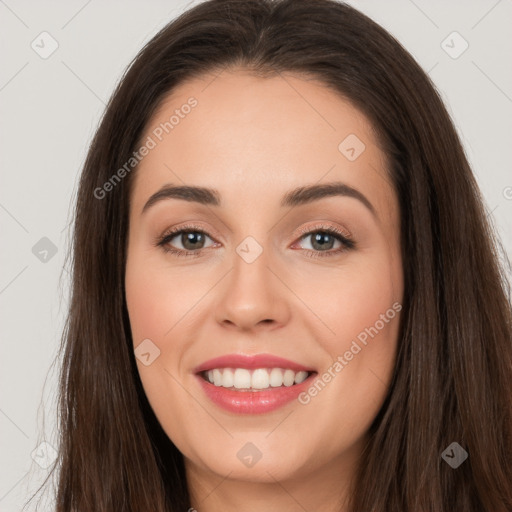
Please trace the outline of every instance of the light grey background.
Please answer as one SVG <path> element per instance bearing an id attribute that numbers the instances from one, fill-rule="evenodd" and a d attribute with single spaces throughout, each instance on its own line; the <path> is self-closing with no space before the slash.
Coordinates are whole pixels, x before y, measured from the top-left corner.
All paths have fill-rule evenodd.
<path id="1" fill-rule="evenodd" d="M 63 267 L 69 238 L 68 230 L 77 180 L 90 141 L 106 103 L 123 70 L 140 49 L 165 24 L 196 2 L 174 1 L 56 1 L 0 0 L 0 31 L 2 59 L 0 70 L 0 128 L 1 152 L 0 224 L 3 244 L 0 259 L 0 294 L 2 347 L 0 365 L 0 461 L 0 511 L 19 511 L 26 498 L 46 476 L 45 462 L 52 459 L 51 449 L 41 441 L 57 447 L 55 420 L 55 395 L 58 366 L 50 367 L 55 359 L 68 303 L 68 273 Z M 508 256 L 512 257 L 512 174 L 511 170 L 512 92 L 511 54 L 512 0 L 437 0 L 362 0 L 349 2 L 389 30 L 410 51 L 435 82 L 453 118 Z M 45 60 L 30 47 L 33 41 L 48 50 L 51 42 L 37 37 L 45 30 L 58 42 L 58 49 Z M 45 236 L 58 248 L 54 256 L 31 250 Z M 463 48 L 464 40 L 449 34 L 456 30 L 470 46 L 457 58 L 451 58 Z M 38 510 L 50 510 L 51 499 Z"/>

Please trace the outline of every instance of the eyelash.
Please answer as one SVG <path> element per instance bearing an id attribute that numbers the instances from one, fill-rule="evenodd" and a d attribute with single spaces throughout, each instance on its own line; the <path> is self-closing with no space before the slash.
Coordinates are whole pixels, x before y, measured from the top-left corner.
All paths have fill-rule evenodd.
<path id="1" fill-rule="evenodd" d="M 321 232 L 331 235 L 342 243 L 342 247 L 336 250 L 324 251 L 316 251 L 308 249 L 303 249 L 312 257 L 316 258 L 331 257 L 356 247 L 355 242 L 344 233 L 337 229 L 331 226 L 318 225 L 309 228 L 300 230 L 300 240 L 310 235 Z M 162 248 L 165 253 L 170 253 L 179 257 L 185 257 L 190 256 L 195 257 L 200 256 L 204 249 L 194 251 L 190 251 L 179 249 L 175 249 L 167 245 L 177 235 L 186 232 L 201 233 L 211 238 L 207 233 L 199 227 L 194 225 L 189 225 L 185 226 L 181 226 L 170 231 L 155 240 L 155 245 Z"/>

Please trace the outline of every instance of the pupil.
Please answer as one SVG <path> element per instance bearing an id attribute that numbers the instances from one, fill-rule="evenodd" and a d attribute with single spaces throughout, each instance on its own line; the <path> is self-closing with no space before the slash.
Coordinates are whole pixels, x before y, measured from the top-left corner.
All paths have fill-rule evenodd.
<path id="1" fill-rule="evenodd" d="M 323 249 L 328 248 L 332 248 L 332 244 L 333 240 L 332 239 L 330 245 L 328 239 L 331 238 L 331 235 L 327 233 L 318 233 L 314 235 L 313 247 L 315 247 L 315 244 L 319 244 L 317 248 Z"/>
<path id="2" fill-rule="evenodd" d="M 183 246 L 187 249 L 194 249 L 198 247 L 193 246 L 202 241 L 202 239 L 201 241 L 203 234 L 201 233 L 194 232 L 184 233 L 183 235 L 184 239 L 184 242 L 182 239 Z M 187 247 L 187 243 L 192 245 L 192 247 Z"/>

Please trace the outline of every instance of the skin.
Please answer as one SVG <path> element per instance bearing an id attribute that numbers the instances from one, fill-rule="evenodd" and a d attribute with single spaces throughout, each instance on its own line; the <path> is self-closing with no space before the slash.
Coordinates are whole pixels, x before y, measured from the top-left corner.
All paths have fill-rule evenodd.
<path id="1" fill-rule="evenodd" d="M 370 427 L 386 396 L 395 363 L 399 317 L 398 312 L 349 362 L 306 406 L 295 400 L 272 412 L 242 416 L 221 409 L 205 396 L 192 370 L 210 358 L 232 353 L 248 354 L 271 353 L 317 369 L 320 376 L 349 349 L 353 340 L 403 297 L 403 277 L 400 250 L 400 220 L 397 196 L 390 183 L 385 159 L 368 119 L 337 93 L 303 75 L 285 74 L 270 78 L 257 78 L 241 68 L 184 82 L 166 98 L 147 127 L 143 140 L 193 96 L 199 104 L 174 127 L 138 165 L 132 186 L 128 251 L 125 284 L 134 348 L 148 338 L 161 352 L 148 367 L 137 360 L 140 377 L 151 406 L 166 433 L 184 455 L 192 506 L 201 512 L 238 510 L 265 511 L 340 510 Z M 340 181 L 360 191 L 373 204 L 375 215 L 358 199 L 345 196 L 328 197 L 303 205 L 281 208 L 281 196 L 299 186 Z M 222 206 L 203 205 L 179 199 L 165 199 L 140 214 L 149 197 L 166 184 L 203 186 L 218 189 Z M 208 236 L 191 248 L 201 255 L 179 257 L 166 252 L 154 242 L 172 228 L 190 224 L 198 225 Z M 357 247 L 334 254 L 343 244 L 334 238 L 324 249 L 314 245 L 314 236 L 301 234 L 300 228 L 317 233 L 320 226 L 338 228 L 352 237 Z M 355 134 L 367 146 L 357 159 L 350 162 L 337 147 L 350 134 Z M 235 250 L 248 235 L 262 247 L 262 254 L 249 264 Z M 236 454 L 249 441 L 263 454 L 255 466 L 245 467 Z M 168 245 L 183 251 L 188 239 L 177 234 Z M 331 256 L 314 258 L 311 254 L 330 252 Z"/>

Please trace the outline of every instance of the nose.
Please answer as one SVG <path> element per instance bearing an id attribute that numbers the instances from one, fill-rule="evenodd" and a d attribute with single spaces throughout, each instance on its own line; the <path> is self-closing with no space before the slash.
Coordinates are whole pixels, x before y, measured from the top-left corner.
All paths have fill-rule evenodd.
<path id="1" fill-rule="evenodd" d="M 216 308 L 216 318 L 217 322 L 228 328 L 246 331 L 253 330 L 274 330 L 286 324 L 290 316 L 289 304 L 288 300 L 291 292 L 285 286 L 283 277 L 279 276 L 279 270 L 273 267 L 267 255 L 268 251 L 264 250 L 257 259 L 249 263 L 236 254 L 234 258 L 234 266 L 222 283 L 222 288 Z"/>

